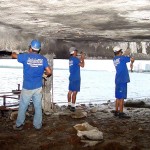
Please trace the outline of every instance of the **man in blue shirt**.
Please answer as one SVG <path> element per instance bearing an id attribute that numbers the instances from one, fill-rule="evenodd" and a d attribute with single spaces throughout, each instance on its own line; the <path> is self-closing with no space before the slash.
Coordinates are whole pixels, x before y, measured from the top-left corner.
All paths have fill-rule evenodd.
<path id="1" fill-rule="evenodd" d="M 27 53 L 20 54 L 12 53 L 12 58 L 16 58 L 18 61 L 19 62 L 23 64 L 23 85 L 20 97 L 20 101 L 18 114 L 17 118 L 16 123 L 13 127 L 14 130 L 21 130 L 23 129 L 24 121 L 25 123 L 26 111 L 27 109 L 31 99 L 32 99 L 34 106 L 35 113 L 34 114 L 33 125 L 35 128 L 36 129 L 40 129 L 42 126 L 42 77 L 44 73 L 44 71 L 47 76 L 50 76 L 52 72 L 51 68 L 49 67 L 47 59 L 39 53 L 41 49 L 41 45 L 40 41 L 36 40 L 32 40 L 32 41 L 29 47 L 29 52 Z"/>
<path id="2" fill-rule="evenodd" d="M 134 62 L 134 58 L 132 58 L 128 56 L 124 56 L 123 53 L 122 49 L 119 47 L 117 46 L 113 48 L 114 53 L 115 57 L 113 59 L 114 65 L 116 69 L 115 84 L 116 85 L 115 90 L 116 103 L 116 107 L 115 116 L 119 116 L 119 118 L 129 118 L 129 116 L 127 116 L 124 112 L 123 114 L 124 99 L 128 98 L 127 97 L 127 83 L 131 81 L 130 80 L 128 70 L 126 63 L 130 62 L 130 60 L 132 64 Z"/>
<path id="3" fill-rule="evenodd" d="M 70 74 L 69 79 L 69 85 L 68 100 L 68 108 L 72 111 L 74 112 L 75 110 L 76 97 L 78 92 L 80 91 L 80 84 L 81 80 L 80 73 L 80 67 L 84 67 L 84 62 L 85 54 L 83 53 L 81 53 L 80 60 L 77 56 L 77 49 L 75 47 L 71 47 L 69 50 L 70 54 L 69 63 L 69 70 Z"/>

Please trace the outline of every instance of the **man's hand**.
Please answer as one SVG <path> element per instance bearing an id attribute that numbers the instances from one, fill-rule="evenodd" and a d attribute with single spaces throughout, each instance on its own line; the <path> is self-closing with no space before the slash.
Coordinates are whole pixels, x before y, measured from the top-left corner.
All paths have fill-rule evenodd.
<path id="1" fill-rule="evenodd" d="M 47 67 L 44 72 L 43 77 L 43 78 L 47 79 L 46 78 L 51 76 L 52 74 L 52 69 L 49 67 Z"/>
<path id="2" fill-rule="evenodd" d="M 131 57 L 130 60 L 132 64 L 133 64 L 135 60 L 133 59 L 135 58 Z"/>
<path id="3" fill-rule="evenodd" d="M 81 52 L 81 59 L 85 59 L 85 53 L 83 52 Z"/>
<path id="4" fill-rule="evenodd" d="M 131 52 L 131 50 L 130 49 L 126 49 L 123 53 L 124 56 L 130 56 Z"/>
<path id="5" fill-rule="evenodd" d="M 11 55 L 12 59 L 17 59 L 18 55 L 18 54 L 15 53 L 17 52 L 12 52 L 12 53 Z"/>
<path id="6" fill-rule="evenodd" d="M 46 79 L 52 75 L 53 74 L 47 75 L 44 73 L 42 77 L 46 82 L 48 80 Z"/>
<path id="7" fill-rule="evenodd" d="M 78 64 L 82 67 L 84 67 L 85 63 L 84 62 L 85 57 L 85 53 L 81 52 L 80 63 Z"/>
<path id="8" fill-rule="evenodd" d="M 130 62 L 130 66 L 131 72 L 133 72 L 133 68 L 134 58 L 132 56 L 130 59 L 131 64 Z"/>
<path id="9" fill-rule="evenodd" d="M 42 77 L 46 79 L 47 77 L 48 76 L 44 73 Z"/>

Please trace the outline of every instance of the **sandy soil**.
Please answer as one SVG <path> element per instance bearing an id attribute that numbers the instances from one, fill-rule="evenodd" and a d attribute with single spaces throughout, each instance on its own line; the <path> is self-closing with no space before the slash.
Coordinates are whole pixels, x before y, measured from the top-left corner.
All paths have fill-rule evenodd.
<path id="1" fill-rule="evenodd" d="M 102 105 L 95 113 L 91 113 L 90 111 L 86 109 L 88 113 L 87 117 L 79 119 L 75 119 L 68 115 L 53 114 L 48 116 L 43 114 L 43 125 L 42 129 L 38 131 L 34 129 L 32 125 L 33 115 L 31 114 L 26 117 L 26 122 L 23 131 L 14 131 L 12 127 L 16 120 L 10 120 L 9 112 L 5 112 L 5 113 L 0 119 L 0 149 L 3 150 L 50 150 L 48 149 L 55 150 L 85 150 L 83 149 L 90 150 L 150 150 L 150 108 L 127 108 L 126 111 L 132 117 L 129 119 L 121 119 L 117 117 L 114 117 L 112 112 L 113 108 L 108 108 L 108 105 Z M 94 146 L 85 147 L 85 144 L 81 142 L 81 139 L 77 136 L 77 132 L 73 126 L 77 124 L 83 123 L 87 122 L 91 125 L 98 128 L 99 130 L 103 132 L 104 139 L 98 144 Z M 64 109 L 63 112 L 67 110 Z M 72 114 L 71 112 L 68 113 Z"/>

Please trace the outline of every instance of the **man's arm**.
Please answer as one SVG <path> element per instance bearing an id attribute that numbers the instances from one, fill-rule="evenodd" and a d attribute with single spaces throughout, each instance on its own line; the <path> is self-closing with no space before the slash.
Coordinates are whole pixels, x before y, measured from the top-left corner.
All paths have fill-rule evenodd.
<path id="1" fill-rule="evenodd" d="M 19 55 L 14 52 L 13 51 L 11 55 L 12 59 L 17 59 L 18 56 Z"/>
<path id="2" fill-rule="evenodd" d="M 134 63 L 134 58 L 132 56 L 130 59 L 131 63 Z"/>
<path id="3" fill-rule="evenodd" d="M 80 61 L 79 65 L 82 67 L 86 66 L 85 65 L 84 58 L 85 58 L 85 54 L 83 53 L 81 53 Z"/>
<path id="4" fill-rule="evenodd" d="M 130 56 L 131 54 L 131 50 L 130 49 L 126 49 L 123 53 L 122 55 L 126 56 Z"/>
<path id="5" fill-rule="evenodd" d="M 132 57 L 130 57 L 130 66 L 131 72 L 133 72 L 133 68 L 134 58 Z"/>
<path id="6" fill-rule="evenodd" d="M 44 74 L 48 77 L 50 77 L 52 73 L 52 69 L 50 67 L 46 67 L 45 69 L 45 73 Z"/>

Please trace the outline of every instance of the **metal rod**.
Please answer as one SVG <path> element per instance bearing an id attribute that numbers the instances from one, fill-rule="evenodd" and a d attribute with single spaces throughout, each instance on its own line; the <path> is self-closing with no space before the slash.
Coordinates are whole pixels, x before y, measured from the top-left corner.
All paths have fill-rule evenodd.
<path id="1" fill-rule="evenodd" d="M 11 104 L 13 105 L 9 104 L 7 106 L 6 100 L 7 98 L 12 99 L 18 99 L 19 101 L 20 97 L 20 93 L 17 94 L 17 95 L 12 92 L 1 92 L 0 95 L 1 98 L 3 98 L 3 105 L 5 108 L 6 111 L 7 109 L 7 107 L 12 107 L 20 105 L 18 104 Z M 20 84 L 18 84 L 18 88 L 17 91 L 21 91 L 20 88 Z"/>
<path id="2" fill-rule="evenodd" d="M 6 96 L 4 94 L 3 99 L 3 106 L 7 105 L 6 104 Z"/>
<path id="3" fill-rule="evenodd" d="M 18 84 L 18 91 L 20 91 L 20 84 Z"/>
<path id="4" fill-rule="evenodd" d="M 0 97 L 4 98 L 5 96 L 5 100 L 7 98 L 15 99 L 19 99 L 15 97 L 11 97 L 11 95 L 2 95 L 4 96 L 0 96 Z"/>

